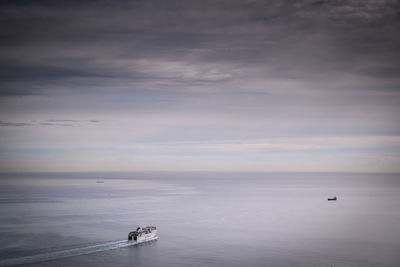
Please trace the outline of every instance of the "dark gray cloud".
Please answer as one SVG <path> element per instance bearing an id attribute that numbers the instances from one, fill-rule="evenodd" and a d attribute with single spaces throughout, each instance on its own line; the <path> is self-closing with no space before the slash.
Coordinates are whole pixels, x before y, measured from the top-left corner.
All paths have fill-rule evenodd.
<path id="1" fill-rule="evenodd" d="M 65 123 L 63 122 L 72 123 L 80 123 L 85 122 L 98 123 L 101 121 L 99 120 L 92 119 L 90 120 L 84 121 L 80 120 L 68 119 L 48 119 L 50 120 L 46 120 L 46 122 L 51 123 Z"/>
<path id="2" fill-rule="evenodd" d="M 33 125 L 32 123 L 28 123 L 16 122 L 6 122 L 0 121 L 0 126 L 7 126 L 16 127 L 25 126 L 29 126 Z"/>
<path id="3" fill-rule="evenodd" d="M 78 126 L 74 124 L 60 123 L 42 123 L 39 125 L 48 126 L 56 126 L 71 127 L 76 127 Z"/>
<path id="4" fill-rule="evenodd" d="M 399 5 L 397 1 L 347 1 L 204 1 L 200 3 L 193 1 L 121 1 L 117 3 L 108 1 L 59 1 L 55 3 L 47 1 L 2 1 L 0 29 L 1 34 L 0 49 L 0 62 L 2 69 L 0 76 L 0 94 L 5 95 L 56 94 L 60 91 L 84 90 L 113 91 L 120 89 L 144 88 L 154 90 L 185 90 L 189 87 L 220 87 L 244 80 L 267 78 L 280 79 L 294 79 L 320 85 L 334 81 L 344 73 L 350 73 L 362 77 L 373 77 L 372 89 L 376 88 L 382 79 L 386 80 L 385 88 L 393 90 L 399 83 L 400 56 L 398 50 L 400 46 L 399 29 Z M 355 85 L 346 85 L 347 89 Z"/>
<path id="5" fill-rule="evenodd" d="M 0 121 L 0 126 L 18 127 L 25 126 L 41 125 L 46 126 L 66 126 L 75 127 L 80 125 L 76 123 L 80 123 L 85 121 L 75 120 L 64 120 L 66 119 L 57 120 L 51 119 L 53 120 L 46 120 L 46 122 L 41 123 L 37 123 L 17 122 L 8 122 Z M 87 122 L 94 123 L 98 123 L 101 121 L 97 120 L 89 120 Z"/>
<path id="6" fill-rule="evenodd" d="M 80 122 L 77 120 L 63 119 L 53 119 L 49 120 L 45 120 L 48 122 Z"/>

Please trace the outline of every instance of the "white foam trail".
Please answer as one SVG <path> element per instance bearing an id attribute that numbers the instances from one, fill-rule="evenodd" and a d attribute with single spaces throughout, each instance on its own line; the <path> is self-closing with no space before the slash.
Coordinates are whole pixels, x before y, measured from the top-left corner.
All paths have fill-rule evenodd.
<path id="1" fill-rule="evenodd" d="M 6 259 L 0 261 L 0 266 L 9 266 L 47 261 L 82 255 L 111 250 L 113 249 L 126 247 L 136 245 L 144 242 L 139 242 L 123 240 L 119 241 L 116 241 L 95 245 L 77 248 L 59 251 L 45 253 L 34 255 L 16 258 Z M 144 241 L 145 242 L 150 241 L 158 239 L 155 237 Z"/>

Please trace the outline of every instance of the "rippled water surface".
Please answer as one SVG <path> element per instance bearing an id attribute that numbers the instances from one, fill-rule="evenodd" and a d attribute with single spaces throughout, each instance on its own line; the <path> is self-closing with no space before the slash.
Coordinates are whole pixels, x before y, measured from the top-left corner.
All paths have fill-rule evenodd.
<path id="1" fill-rule="evenodd" d="M 1 175 L 0 180 L 0 267 L 22 264 L 29 266 L 241 266 L 400 266 L 400 175 L 368 174 L 303 174 L 259 173 L 160 173 L 90 173 Z M 132 246 L 126 245 L 127 234 L 138 225 L 144 226 L 150 224 L 158 226 L 159 240 Z M 329 196 L 338 196 L 338 201 L 326 201 Z"/>

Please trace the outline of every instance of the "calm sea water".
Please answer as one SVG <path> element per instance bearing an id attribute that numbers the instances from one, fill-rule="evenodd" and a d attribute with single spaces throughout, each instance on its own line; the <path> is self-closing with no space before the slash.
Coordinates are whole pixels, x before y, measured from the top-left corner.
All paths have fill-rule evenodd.
<path id="1" fill-rule="evenodd" d="M 400 176 L 379 174 L 307 174 L 255 173 L 90 173 L 2 175 L 0 181 L 0 267 L 25 263 L 29 266 L 331 266 L 400 266 Z M 135 246 L 126 246 L 127 233 L 139 226 L 151 225 L 158 226 L 159 240 Z M 327 201 L 327 197 L 337 195 L 338 201 Z"/>

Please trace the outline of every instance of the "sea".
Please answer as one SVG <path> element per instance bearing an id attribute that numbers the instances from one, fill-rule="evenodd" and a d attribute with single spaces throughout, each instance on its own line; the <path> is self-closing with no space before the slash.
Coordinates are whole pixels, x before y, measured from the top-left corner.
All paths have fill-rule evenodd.
<path id="1" fill-rule="evenodd" d="M 184 266 L 326 266 L 330 267 L 377 266 L 400 267 L 400 174 L 394 174 L 229 172 L 88 172 L 84 173 L 32 173 L 0 175 L 0 266 Z M 137 244 L 127 241 L 128 233 L 138 226 L 155 225 L 158 230 L 158 240 Z M 327 201 L 332 196 L 337 196 L 337 201 Z"/>

